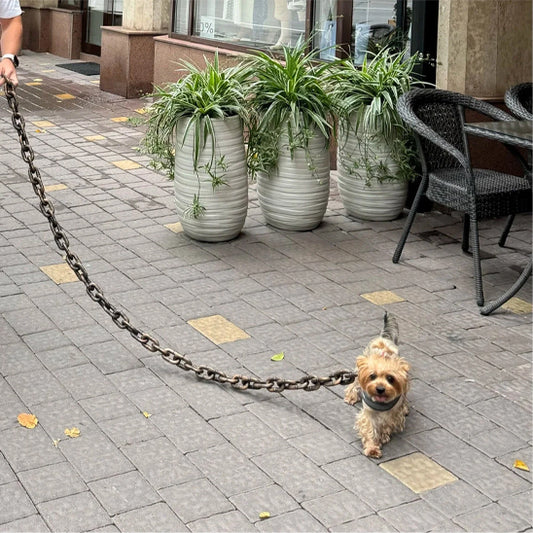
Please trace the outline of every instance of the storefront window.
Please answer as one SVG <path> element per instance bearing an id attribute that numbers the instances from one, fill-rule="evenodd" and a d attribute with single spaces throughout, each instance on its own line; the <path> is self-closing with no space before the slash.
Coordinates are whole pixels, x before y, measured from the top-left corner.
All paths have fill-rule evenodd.
<path id="1" fill-rule="evenodd" d="M 349 55 L 359 65 L 368 51 L 375 52 L 380 46 L 401 35 L 402 47 L 406 45 L 405 21 L 413 0 L 173 0 L 173 35 L 201 42 L 212 41 L 236 48 L 281 49 L 282 45 L 295 45 L 298 39 L 313 35 L 313 44 L 320 52 L 321 59 L 331 60 L 336 57 Z"/>

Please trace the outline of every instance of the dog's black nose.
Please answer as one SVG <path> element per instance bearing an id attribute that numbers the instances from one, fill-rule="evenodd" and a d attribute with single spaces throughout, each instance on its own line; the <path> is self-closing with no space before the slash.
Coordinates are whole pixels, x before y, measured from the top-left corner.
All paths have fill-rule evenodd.
<path id="1" fill-rule="evenodd" d="M 377 394 L 381 395 L 385 393 L 386 390 L 385 387 L 381 386 L 377 386 L 376 389 Z"/>

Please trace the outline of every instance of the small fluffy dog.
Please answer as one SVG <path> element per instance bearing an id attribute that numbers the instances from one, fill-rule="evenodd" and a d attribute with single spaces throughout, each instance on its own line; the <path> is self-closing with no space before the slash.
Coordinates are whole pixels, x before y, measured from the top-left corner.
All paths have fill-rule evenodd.
<path id="1" fill-rule="evenodd" d="M 359 378 L 345 389 L 345 401 L 350 404 L 354 404 L 358 401 L 362 400 L 362 408 L 356 418 L 355 429 L 357 429 L 362 440 L 364 454 L 369 457 L 378 458 L 382 456 L 381 446 L 389 441 L 392 433 L 402 431 L 408 411 L 406 396 L 409 386 L 408 372 L 409 368 L 407 361 L 398 355 L 398 339 L 399 333 L 397 320 L 392 316 L 385 312 L 384 321 L 384 326 L 380 336 L 371 341 L 365 349 L 364 354 L 356 358 L 356 369 Z"/>

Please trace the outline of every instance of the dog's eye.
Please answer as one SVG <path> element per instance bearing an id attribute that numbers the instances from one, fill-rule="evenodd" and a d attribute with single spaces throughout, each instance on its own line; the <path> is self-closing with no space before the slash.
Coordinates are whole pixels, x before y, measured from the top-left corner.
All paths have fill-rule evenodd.
<path id="1" fill-rule="evenodd" d="M 372 380 L 372 381 L 376 379 L 377 377 L 378 376 L 374 373 L 373 373 L 371 374 L 370 375 L 370 380 Z"/>
<path id="2" fill-rule="evenodd" d="M 386 378 L 388 383 L 392 385 L 395 381 L 395 378 L 391 375 L 387 375 L 387 377 Z"/>

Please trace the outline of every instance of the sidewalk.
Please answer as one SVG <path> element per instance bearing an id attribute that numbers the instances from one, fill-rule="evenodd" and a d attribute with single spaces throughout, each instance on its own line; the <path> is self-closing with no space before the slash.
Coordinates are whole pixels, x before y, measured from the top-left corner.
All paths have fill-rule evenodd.
<path id="1" fill-rule="evenodd" d="M 384 309 L 398 316 L 402 354 L 412 365 L 411 409 L 405 432 L 394 436 L 379 461 L 364 457 L 353 424 L 358 408 L 344 404 L 342 386 L 311 392 L 243 392 L 201 381 L 143 348 L 88 297 L 81 282 L 71 280 L 29 183 L 5 100 L 0 112 L 3 173 L 0 188 L 0 531 L 425 531 L 532 531 L 531 473 L 512 466 L 517 459 L 532 467 L 531 279 L 510 308 L 482 317 L 475 303 L 471 258 L 460 253 L 461 225 L 459 217 L 435 212 L 418 216 L 399 265 L 390 260 L 405 219 L 384 223 L 356 221 L 345 215 L 334 184 L 324 224 L 310 233 L 281 232 L 264 224 L 253 184 L 245 232 L 233 242 L 218 244 L 197 243 L 177 232 L 172 184 L 148 167 L 148 159 L 135 150 L 143 131 L 125 120 L 139 114 L 146 102 L 100 92 L 96 76 L 83 76 L 57 66 L 71 60 L 28 52 L 21 56 L 19 102 L 38 167 L 71 246 L 108 298 L 128 315 L 131 323 L 195 362 L 233 374 L 295 379 L 306 373 L 324 376 L 340 369 L 353 369 L 355 358 L 380 330 Z M 480 223 L 486 300 L 495 298 L 517 278 L 531 251 L 531 215 L 517 216 L 505 249 L 496 244 L 503 220 Z M 19 413 L 32 413 L 39 419 L 35 429 L 25 429 L 16 421 Z M 77 438 L 64 433 L 74 427 L 81 431 Z M 220 328 L 213 315 L 230 321 Z M 283 352 L 284 360 L 272 361 L 271 356 Z"/>

